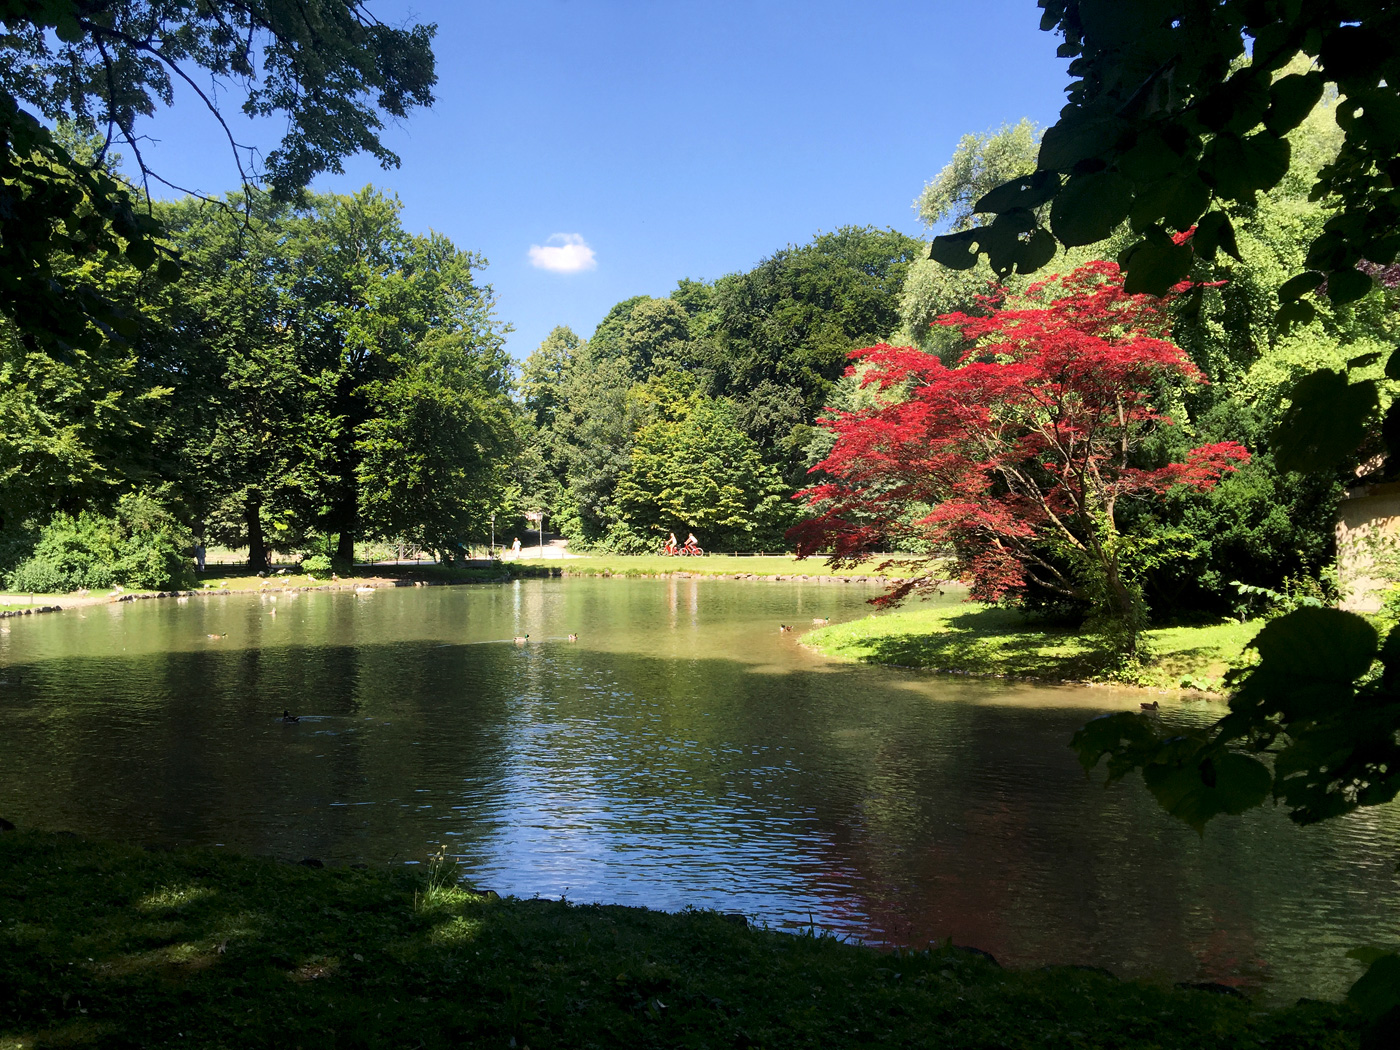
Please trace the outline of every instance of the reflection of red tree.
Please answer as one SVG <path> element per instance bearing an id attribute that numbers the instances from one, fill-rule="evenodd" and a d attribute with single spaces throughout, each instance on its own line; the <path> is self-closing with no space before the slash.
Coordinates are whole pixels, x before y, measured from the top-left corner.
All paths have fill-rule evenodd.
<path id="1" fill-rule="evenodd" d="M 1233 987 L 1257 987 L 1267 980 L 1270 963 L 1257 954 L 1257 943 L 1253 927 L 1242 907 L 1211 908 L 1209 929 L 1191 938 L 1190 949 L 1199 964 L 1196 979 L 1215 982 Z M 1216 891 L 1228 891 L 1223 886 Z"/>

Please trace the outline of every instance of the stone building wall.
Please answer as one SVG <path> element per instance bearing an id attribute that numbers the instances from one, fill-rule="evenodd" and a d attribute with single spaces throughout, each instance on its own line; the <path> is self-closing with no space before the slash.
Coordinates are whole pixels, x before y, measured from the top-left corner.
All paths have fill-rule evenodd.
<path id="1" fill-rule="evenodd" d="M 1400 560 L 1400 481 L 1353 488 L 1339 506 L 1336 533 L 1338 560 L 1338 584 L 1341 608 L 1358 612 L 1373 612 L 1379 609 L 1389 582 L 1376 566 L 1377 555 L 1391 552 Z"/>

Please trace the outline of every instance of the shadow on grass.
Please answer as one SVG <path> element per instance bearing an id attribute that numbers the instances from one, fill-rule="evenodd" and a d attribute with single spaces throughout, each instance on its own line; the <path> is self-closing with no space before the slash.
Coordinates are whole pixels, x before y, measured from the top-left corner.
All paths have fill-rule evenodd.
<path id="1" fill-rule="evenodd" d="M 1036 1045 L 1191 1047 L 1249 1041 L 1252 1046 L 1349 1047 L 1343 1008 L 1321 1004 L 1267 1014 L 1235 999 L 1117 982 L 1110 975 L 1067 968 L 1014 974 L 960 948 L 888 955 L 825 937 L 797 937 L 752 929 L 714 913 L 663 914 L 635 908 L 497 899 L 452 888 L 426 894 L 424 883 L 403 872 L 311 868 L 200 850 L 158 852 L 21 830 L 0 836 L 0 1046 L 559 1047 L 771 1047 L 874 1044 L 943 1046 Z"/>
<path id="2" fill-rule="evenodd" d="M 1091 641 L 1071 630 L 1036 626 L 1014 610 L 983 608 L 948 615 L 936 629 L 862 639 L 860 660 L 980 675 L 1000 675 L 1050 679 L 1083 680 L 1104 674 L 1112 665 L 1112 657 L 1093 646 Z"/>

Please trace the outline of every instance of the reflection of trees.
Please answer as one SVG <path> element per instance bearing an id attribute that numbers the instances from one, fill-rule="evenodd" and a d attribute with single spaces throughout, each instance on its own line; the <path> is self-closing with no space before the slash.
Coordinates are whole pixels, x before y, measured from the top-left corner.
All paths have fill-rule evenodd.
<path id="1" fill-rule="evenodd" d="M 277 606 L 253 600 L 125 610 L 125 629 L 54 623 L 65 636 L 22 668 L 24 690 L 0 692 L 0 816 L 120 838 L 213 842 L 281 855 L 382 861 L 418 857 L 442 840 L 495 888 L 666 905 L 708 903 L 806 923 L 808 917 L 859 936 L 917 943 L 949 935 L 1017 962 L 1096 962 L 1127 973 L 1163 968 L 1179 976 L 1259 972 L 1261 959 L 1290 973 L 1290 991 L 1325 993 L 1338 960 L 1308 944 L 1311 931 L 1328 927 L 1341 945 L 1400 903 L 1390 860 L 1400 837 L 1393 808 L 1301 832 L 1269 812 L 1209 827 L 1204 841 L 1169 821 L 1140 789 L 1105 791 L 1085 780 L 1066 744 L 1083 709 L 978 705 L 977 697 L 1006 696 L 1002 686 L 847 665 L 802 671 L 775 623 L 856 610 L 862 595 L 843 589 L 704 581 L 575 580 L 493 588 L 303 597 Z M 285 727 L 274 720 L 284 707 L 325 718 Z M 518 632 L 532 635 L 524 648 L 503 641 Z M 229 631 L 224 642 L 206 642 L 203 631 Z"/>

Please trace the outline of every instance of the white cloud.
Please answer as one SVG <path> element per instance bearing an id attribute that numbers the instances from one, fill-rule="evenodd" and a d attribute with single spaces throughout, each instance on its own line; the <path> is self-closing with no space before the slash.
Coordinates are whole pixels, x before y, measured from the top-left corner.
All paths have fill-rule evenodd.
<path id="1" fill-rule="evenodd" d="M 529 248 L 529 257 L 534 267 L 561 273 L 572 273 L 596 268 L 595 252 L 586 243 L 580 234 L 552 234 L 545 246 L 533 245 Z"/>

